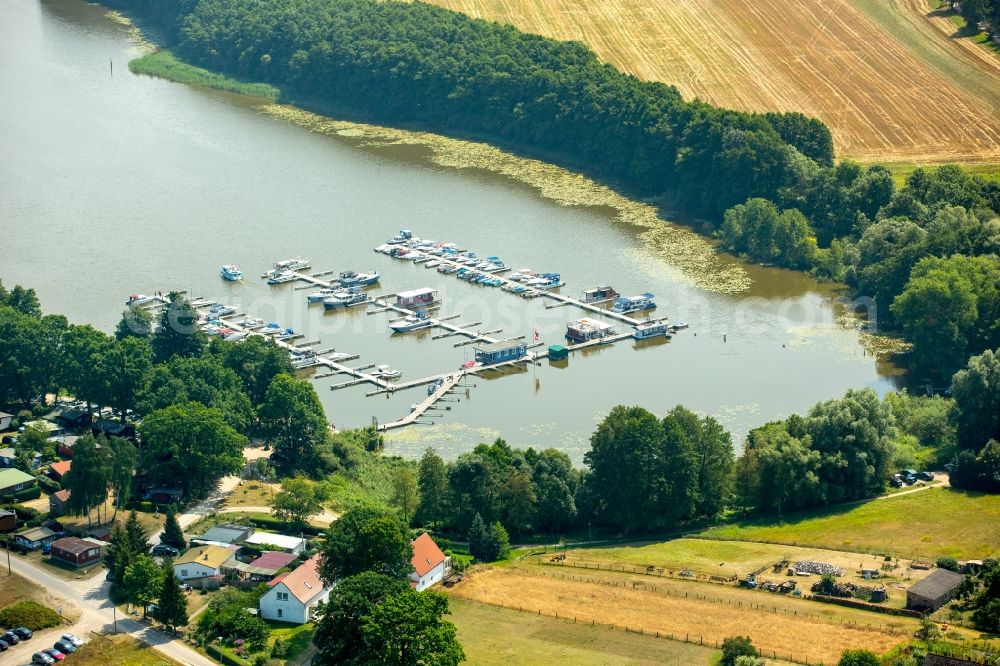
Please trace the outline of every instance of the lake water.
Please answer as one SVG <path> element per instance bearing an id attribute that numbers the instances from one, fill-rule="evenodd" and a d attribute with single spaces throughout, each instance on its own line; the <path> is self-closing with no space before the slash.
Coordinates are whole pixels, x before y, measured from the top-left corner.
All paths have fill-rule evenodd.
<path id="1" fill-rule="evenodd" d="M 6 285 L 27 284 L 37 289 L 45 310 L 112 330 L 128 294 L 180 289 L 240 306 L 241 311 L 297 329 L 324 346 L 362 355 L 357 364 L 386 363 L 404 372 L 403 380 L 455 369 L 471 355 L 471 347 L 453 347 L 457 339 L 431 340 L 434 331 L 391 337 L 386 314 L 369 315 L 362 309 L 333 314 L 305 305 L 305 292 L 291 285 L 269 287 L 255 277 L 279 258 L 309 257 L 315 270 L 380 270 L 385 292 L 428 286 L 440 289 L 446 313 L 530 339 L 535 328 L 546 343 L 561 342 L 566 322 L 586 314 L 570 308 L 545 309 L 545 299 L 526 301 L 371 252 L 400 228 L 504 258 L 509 265 L 562 273 L 568 295 L 603 282 L 623 293 L 653 292 L 660 307 L 655 314 L 689 322 L 691 328 L 663 344 L 622 343 L 572 356 L 565 367 L 543 365 L 494 379 L 480 379 L 429 424 L 390 434 L 389 450 L 416 457 L 429 445 L 452 457 L 475 444 L 501 435 L 515 446 L 558 447 L 580 462 L 595 424 L 616 404 L 637 404 L 661 414 L 678 404 L 718 417 L 740 440 L 750 428 L 866 385 L 882 392 L 892 387 L 896 370 L 865 352 L 855 331 L 838 324 L 831 289 L 797 273 L 737 265 L 752 284 L 737 294 L 704 289 L 669 262 L 670 252 L 641 239 L 638 228 L 622 222 L 607 208 L 561 205 L 532 187 L 487 170 L 447 168 L 429 159 L 430 149 L 409 145 L 384 148 L 356 137 L 322 135 L 266 112 L 259 101 L 130 74 L 125 63 L 140 53 L 134 30 L 108 16 L 104 8 L 73 1 L 7 0 L 0 5 L 0 217 L 4 239 L 0 275 Z M 422 387 L 390 397 L 365 397 L 366 387 L 329 391 L 344 376 L 315 381 L 330 420 L 340 427 L 395 420 L 424 395 Z M 243 283 L 224 283 L 217 272 L 224 262 L 240 264 L 249 276 Z"/>

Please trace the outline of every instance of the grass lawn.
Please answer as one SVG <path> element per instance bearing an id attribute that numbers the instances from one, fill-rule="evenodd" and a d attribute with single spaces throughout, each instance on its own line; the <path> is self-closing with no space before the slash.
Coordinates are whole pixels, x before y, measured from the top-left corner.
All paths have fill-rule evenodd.
<path id="1" fill-rule="evenodd" d="M 699 535 L 707 538 L 778 543 L 871 553 L 884 553 L 902 557 L 935 559 L 940 556 L 950 556 L 960 559 L 982 559 L 1000 554 L 1000 496 L 949 489 L 934 489 L 850 506 L 832 507 L 786 515 L 781 522 L 773 518 L 748 521 L 709 529 Z"/>
<path id="2" fill-rule="evenodd" d="M 281 490 L 277 484 L 272 485 L 257 481 L 243 481 L 225 498 L 224 507 L 268 507 L 272 504 L 274 495 Z"/>
<path id="3" fill-rule="evenodd" d="M 449 602 L 452 614 L 449 618 L 456 626 L 468 663 L 485 665 L 570 664 L 585 666 L 639 664 L 712 664 L 719 652 L 710 648 L 586 624 L 580 624 L 463 600 L 452 597 Z"/>
<path id="4" fill-rule="evenodd" d="M 74 664 L 82 666 L 179 666 L 176 662 L 154 650 L 149 646 L 127 635 L 105 636 L 92 635 L 86 638 L 87 642 L 71 657 Z"/>
<path id="5" fill-rule="evenodd" d="M 279 639 L 287 643 L 289 649 L 287 654 L 280 662 L 285 663 L 292 663 L 310 647 L 316 626 L 312 623 L 297 625 L 273 621 L 266 621 L 272 629 L 268 642 L 269 651 L 274 644 Z"/>
<path id="6" fill-rule="evenodd" d="M 224 91 L 249 95 L 263 98 L 273 101 L 277 100 L 280 93 L 278 89 L 268 84 L 241 81 L 179 61 L 170 51 L 161 50 L 128 62 L 129 69 L 134 73 L 155 76 L 186 84 L 197 85 Z"/>

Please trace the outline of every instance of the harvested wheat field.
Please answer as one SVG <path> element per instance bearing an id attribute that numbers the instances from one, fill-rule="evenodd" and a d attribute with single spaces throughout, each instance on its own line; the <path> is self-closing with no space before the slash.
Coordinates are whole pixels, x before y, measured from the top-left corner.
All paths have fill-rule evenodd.
<path id="1" fill-rule="evenodd" d="M 819 4 L 813 0 L 687 0 L 547 0 L 429 0 L 435 4 L 482 18 L 510 23 L 523 30 L 557 38 L 583 41 L 607 62 L 642 79 L 663 81 L 677 86 L 687 98 L 697 97 L 720 106 L 753 111 L 798 111 L 821 118 L 832 131 L 838 154 L 866 161 L 908 161 L 933 164 L 945 161 L 984 162 L 1000 160 L 1000 64 L 987 50 L 952 39 L 925 17 L 927 0 L 833 0 Z"/>
<path id="2" fill-rule="evenodd" d="M 765 656 L 774 656 L 802 663 L 835 663 L 844 649 L 864 647 L 880 653 L 907 639 L 909 632 L 883 630 L 876 627 L 847 625 L 818 617 L 781 613 L 780 618 L 772 612 L 705 600 L 666 595 L 654 590 L 548 576 L 538 572 L 517 567 L 505 568 L 475 568 L 465 580 L 450 591 L 450 595 L 474 601 L 546 615 L 616 626 L 679 639 L 714 645 L 733 635 L 749 635 Z M 775 629 L 780 619 L 781 631 Z"/>

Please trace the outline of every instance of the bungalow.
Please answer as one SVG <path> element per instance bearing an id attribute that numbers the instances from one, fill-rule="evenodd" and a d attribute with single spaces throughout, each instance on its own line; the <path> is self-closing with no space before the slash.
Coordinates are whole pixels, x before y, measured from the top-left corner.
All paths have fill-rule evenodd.
<path id="1" fill-rule="evenodd" d="M 65 458 L 73 458 L 73 448 L 80 437 L 73 435 L 67 435 L 58 439 L 57 448 L 57 454 Z"/>
<path id="2" fill-rule="evenodd" d="M 65 409 L 56 417 L 57 421 L 65 427 L 70 428 L 82 428 L 91 425 L 92 421 L 92 415 L 88 411 L 81 409 Z"/>
<path id="3" fill-rule="evenodd" d="M 4 533 L 12 531 L 16 529 L 17 519 L 16 512 L 13 510 L 0 509 L 0 533 Z"/>
<path id="4" fill-rule="evenodd" d="M 416 591 L 421 591 L 441 581 L 451 571 L 451 557 L 446 557 L 428 533 L 424 533 L 410 543 L 413 553 L 411 561 L 414 570 L 410 577 L 411 585 Z"/>
<path id="5" fill-rule="evenodd" d="M 81 539 L 74 537 L 65 537 L 52 542 L 50 555 L 53 559 L 73 567 L 79 568 L 91 565 L 100 561 L 102 556 L 101 547 L 98 542 Z"/>
<path id="6" fill-rule="evenodd" d="M 211 528 L 199 537 L 192 538 L 192 541 L 199 542 L 209 542 L 215 544 L 225 544 L 227 545 L 241 542 L 248 538 L 253 532 L 253 527 L 231 524 L 221 524 Z"/>
<path id="7" fill-rule="evenodd" d="M 221 575 L 222 566 L 234 555 L 232 550 L 219 546 L 209 545 L 190 549 L 174 561 L 173 568 L 175 576 L 182 581 L 205 578 Z"/>
<path id="8" fill-rule="evenodd" d="M 11 425 L 13 419 L 13 415 L 5 412 L 0 411 L 0 431 L 4 431 L 9 429 Z"/>
<path id="9" fill-rule="evenodd" d="M 475 347 L 475 361 L 482 364 L 487 365 L 514 360 L 522 357 L 526 354 L 527 346 L 524 342 L 516 340 L 509 340 L 481 345 Z"/>
<path id="10" fill-rule="evenodd" d="M 271 581 L 270 588 L 260 599 L 260 616 L 264 619 L 300 624 L 309 622 L 318 603 L 327 601 L 331 588 L 324 585 L 319 575 L 319 554 L 311 558 L 291 572 Z"/>
<path id="11" fill-rule="evenodd" d="M 61 481 L 67 472 L 71 469 L 72 461 L 61 461 L 50 464 L 49 469 L 48 476 L 57 481 Z"/>
<path id="12" fill-rule="evenodd" d="M 298 555 L 302 553 L 305 549 L 305 539 L 274 533 L 257 531 L 243 541 L 248 545 L 256 547 L 261 550 L 273 550 L 291 553 Z"/>
<path id="13" fill-rule="evenodd" d="M 39 549 L 43 546 L 56 540 L 59 536 L 50 529 L 46 527 L 37 527 L 15 534 L 15 543 L 16 543 L 30 550 L 35 550 Z"/>
<path id="14" fill-rule="evenodd" d="M 281 569 L 287 567 L 296 559 L 296 555 L 291 553 L 271 552 L 265 552 L 259 557 L 248 563 L 243 562 L 234 558 L 225 563 L 222 568 L 222 572 L 228 577 L 233 579 L 248 580 L 256 582 L 269 581 L 275 577 Z"/>
<path id="15" fill-rule="evenodd" d="M 41 430 L 46 433 L 47 437 L 54 437 L 59 436 L 65 433 L 65 430 L 60 426 L 50 421 L 43 419 L 40 419 L 21 424 L 26 428 L 33 428 Z"/>
<path id="16" fill-rule="evenodd" d="M 0 466 L 5 467 L 12 467 L 15 465 L 17 458 L 17 450 L 13 448 L 8 447 L 0 449 Z M 33 452 L 31 459 L 31 465 L 32 469 L 36 469 L 41 466 L 42 456 L 40 452 Z"/>
<path id="17" fill-rule="evenodd" d="M 12 468 L 0 470 L 0 497 L 14 493 L 33 486 L 37 483 L 36 479 L 32 476 L 20 470 Z"/>
<path id="18" fill-rule="evenodd" d="M 145 489 L 142 494 L 142 499 L 153 502 L 157 504 L 170 504 L 179 503 L 183 497 L 183 489 L 179 488 L 174 488 L 158 487 Z"/>
<path id="19" fill-rule="evenodd" d="M 910 587 L 907 591 L 907 609 L 935 611 L 952 599 L 956 590 L 963 581 L 965 577 L 961 574 L 945 569 L 938 568 L 924 578 Z"/>
<path id="20" fill-rule="evenodd" d="M 65 514 L 67 510 L 67 506 L 70 496 L 70 491 L 65 489 L 51 494 L 49 498 L 49 511 L 51 516 L 60 516 Z"/>
<path id="21" fill-rule="evenodd" d="M 103 434 L 109 437 L 121 437 L 129 439 L 135 439 L 136 433 L 134 425 L 109 419 L 98 419 L 92 426 L 91 430 L 94 435 Z"/>

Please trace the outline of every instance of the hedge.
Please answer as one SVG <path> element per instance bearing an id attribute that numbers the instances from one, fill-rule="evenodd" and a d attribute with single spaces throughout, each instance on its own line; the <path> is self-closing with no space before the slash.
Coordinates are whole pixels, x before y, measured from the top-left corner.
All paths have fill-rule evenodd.
<path id="1" fill-rule="evenodd" d="M 293 533 L 290 523 L 270 515 L 262 514 L 252 514 L 246 518 L 254 527 L 264 529 L 271 529 L 283 533 L 289 534 Z M 314 536 L 321 534 L 324 530 L 320 528 L 311 525 L 307 525 L 303 528 L 294 530 L 294 532 L 300 532 L 305 535 Z"/>
<path id="2" fill-rule="evenodd" d="M 860 600 L 855 599 L 835 597 L 818 594 L 810 596 L 804 594 L 804 598 L 817 601 L 866 610 L 889 615 L 919 618 L 923 617 L 922 613 L 914 610 L 889 607 Z"/>
<path id="3" fill-rule="evenodd" d="M 227 652 L 212 644 L 208 644 L 205 649 L 208 655 L 214 659 L 227 666 L 247 666 L 248 662 Z"/>
<path id="4" fill-rule="evenodd" d="M 49 494 L 62 490 L 62 487 L 60 483 L 52 479 L 45 476 L 40 475 L 35 477 L 41 487 L 45 489 Z"/>
<path id="5" fill-rule="evenodd" d="M 9 630 L 18 627 L 26 627 L 34 631 L 56 626 L 60 624 L 61 618 L 55 611 L 33 601 L 28 600 L 20 602 L 0 611 L 0 626 L 4 627 Z"/>
<path id="6" fill-rule="evenodd" d="M 37 485 L 0 497 L 0 501 L 7 502 L 21 502 L 21 501 L 38 499 L 41 495 L 41 488 Z"/>

